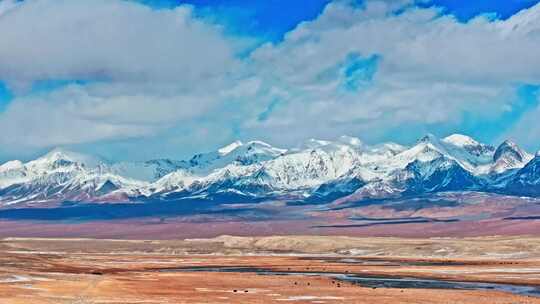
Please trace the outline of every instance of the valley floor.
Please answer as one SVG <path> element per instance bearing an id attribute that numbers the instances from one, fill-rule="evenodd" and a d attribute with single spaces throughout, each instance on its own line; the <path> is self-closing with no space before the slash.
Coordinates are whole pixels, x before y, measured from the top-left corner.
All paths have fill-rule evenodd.
<path id="1" fill-rule="evenodd" d="M 308 204 L 284 201 L 267 201 L 249 204 L 220 204 L 203 201 L 198 202 L 152 203 L 128 203 L 122 204 L 102 203 L 75 204 L 66 206 L 45 208 L 35 207 L 0 208 L 0 237 L 81 237 L 127 239 L 161 239 L 210 238 L 225 234 L 251 236 L 292 235 L 363 236 L 419 238 L 434 237 L 468 237 L 498 235 L 516 236 L 523 235 L 537 235 L 540 231 L 540 199 L 497 195 L 475 192 L 447 192 L 425 196 L 369 201 L 337 201 L 326 204 Z"/>
<path id="2" fill-rule="evenodd" d="M 170 240 L 130 240 L 7 238 L 0 241 L 0 303 L 64 303 L 68 304 L 127 303 L 371 303 L 540 303 L 540 237 L 425 238 L 421 239 L 329 237 L 310 236 L 236 237 L 224 236 L 212 239 Z"/>

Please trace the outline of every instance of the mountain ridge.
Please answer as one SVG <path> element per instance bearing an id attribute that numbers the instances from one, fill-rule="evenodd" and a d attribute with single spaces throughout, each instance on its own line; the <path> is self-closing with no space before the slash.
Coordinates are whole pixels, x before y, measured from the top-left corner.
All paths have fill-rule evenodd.
<path id="1" fill-rule="evenodd" d="M 512 195 L 540 196 L 540 155 L 530 154 L 511 141 L 505 141 L 496 148 L 482 143 L 466 135 L 454 134 L 441 139 L 429 133 L 409 147 L 389 142 L 369 147 L 358 138 L 343 136 L 334 141 L 309 140 L 295 149 L 280 149 L 261 141 L 236 142 L 211 152 L 197 154 L 188 160 L 157 159 L 140 162 L 108 162 L 103 159 L 62 149 L 55 149 L 41 157 L 27 162 L 13 160 L 0 165 L 0 207 L 9 205 L 60 203 L 68 201 L 90 202 L 200 199 L 233 202 L 247 202 L 265 200 L 299 200 L 308 203 L 330 202 L 347 197 L 361 199 L 416 195 L 446 191 L 474 191 L 502 193 Z"/>

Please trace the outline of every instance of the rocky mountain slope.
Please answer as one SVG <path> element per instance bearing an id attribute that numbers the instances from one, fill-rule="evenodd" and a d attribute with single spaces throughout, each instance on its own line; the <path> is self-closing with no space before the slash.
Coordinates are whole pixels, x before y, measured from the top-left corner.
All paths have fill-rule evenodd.
<path id="1" fill-rule="evenodd" d="M 299 201 L 306 203 L 321 203 L 339 200 L 357 201 L 424 194 L 448 191 L 469 191 L 492 192 L 523 196 L 540 196 L 540 155 L 533 156 L 508 140 L 496 147 L 483 144 L 465 135 L 455 134 L 442 139 L 428 134 L 409 147 L 388 143 L 372 146 L 365 145 L 359 139 L 343 136 L 334 141 L 310 140 L 294 149 L 281 149 L 260 141 L 243 143 L 238 141 L 212 152 L 198 154 L 187 160 L 160 159 L 141 162 L 111 162 L 98 158 L 60 149 L 56 149 L 37 159 L 27 162 L 15 160 L 0 165 L 0 201 L 2 206 L 72 202 L 165 201 L 188 199 L 212 200 L 231 203 L 250 202 L 273 199 Z"/>

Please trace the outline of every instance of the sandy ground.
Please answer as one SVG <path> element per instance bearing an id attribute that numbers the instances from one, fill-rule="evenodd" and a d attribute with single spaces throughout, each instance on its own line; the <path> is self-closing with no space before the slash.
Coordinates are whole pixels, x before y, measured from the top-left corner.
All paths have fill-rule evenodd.
<path id="1" fill-rule="evenodd" d="M 213 239 L 159 240 L 100 240 L 96 239 L 12 238 L 5 238 L 0 243 L 0 248 L 9 251 L 35 252 L 78 253 L 126 253 L 186 255 L 195 254 L 250 255 L 287 254 L 365 256 L 394 257 L 433 258 L 506 259 L 540 259 L 540 237 L 528 236 L 511 237 L 503 236 L 463 238 L 417 238 L 371 237 L 322 236 L 286 236 L 252 237 L 221 236 Z"/>
<path id="2" fill-rule="evenodd" d="M 540 286 L 540 263 L 539 252 L 540 238 L 525 238 L 423 239 L 299 237 L 246 238 L 224 237 L 209 240 L 175 241 L 132 241 L 77 239 L 4 239 L 0 244 L 0 303 L 79 303 L 348 303 L 540 303 L 540 298 L 496 291 L 396 288 L 372 288 L 334 280 L 329 277 L 305 273 L 353 273 L 357 274 L 440 279 L 455 281 L 486 282 Z M 302 272 L 301 275 L 284 276 L 249 273 L 175 272 L 169 269 L 202 266 L 240 266 L 255 267 L 278 271 Z M 362 245 L 371 251 L 337 254 L 335 252 L 357 248 Z M 452 248 L 451 254 L 440 255 L 440 248 Z"/>

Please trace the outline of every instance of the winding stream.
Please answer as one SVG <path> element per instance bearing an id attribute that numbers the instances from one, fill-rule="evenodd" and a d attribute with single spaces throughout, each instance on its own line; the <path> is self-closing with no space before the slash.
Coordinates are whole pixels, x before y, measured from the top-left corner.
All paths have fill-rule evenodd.
<path id="1" fill-rule="evenodd" d="M 236 273 L 254 273 L 260 275 L 287 275 L 310 276 L 319 276 L 328 277 L 334 280 L 356 284 L 363 287 L 374 288 L 393 288 L 406 289 L 410 288 L 425 289 L 443 289 L 466 290 L 490 290 L 507 292 L 520 295 L 540 297 L 540 286 L 519 285 L 495 283 L 453 281 L 434 279 L 423 279 L 408 277 L 403 277 L 375 275 L 351 273 L 331 272 L 290 271 L 280 271 L 262 268 L 250 267 L 207 266 L 196 266 L 194 267 L 188 267 L 164 269 L 158 270 L 161 272 L 213 272 Z"/>

